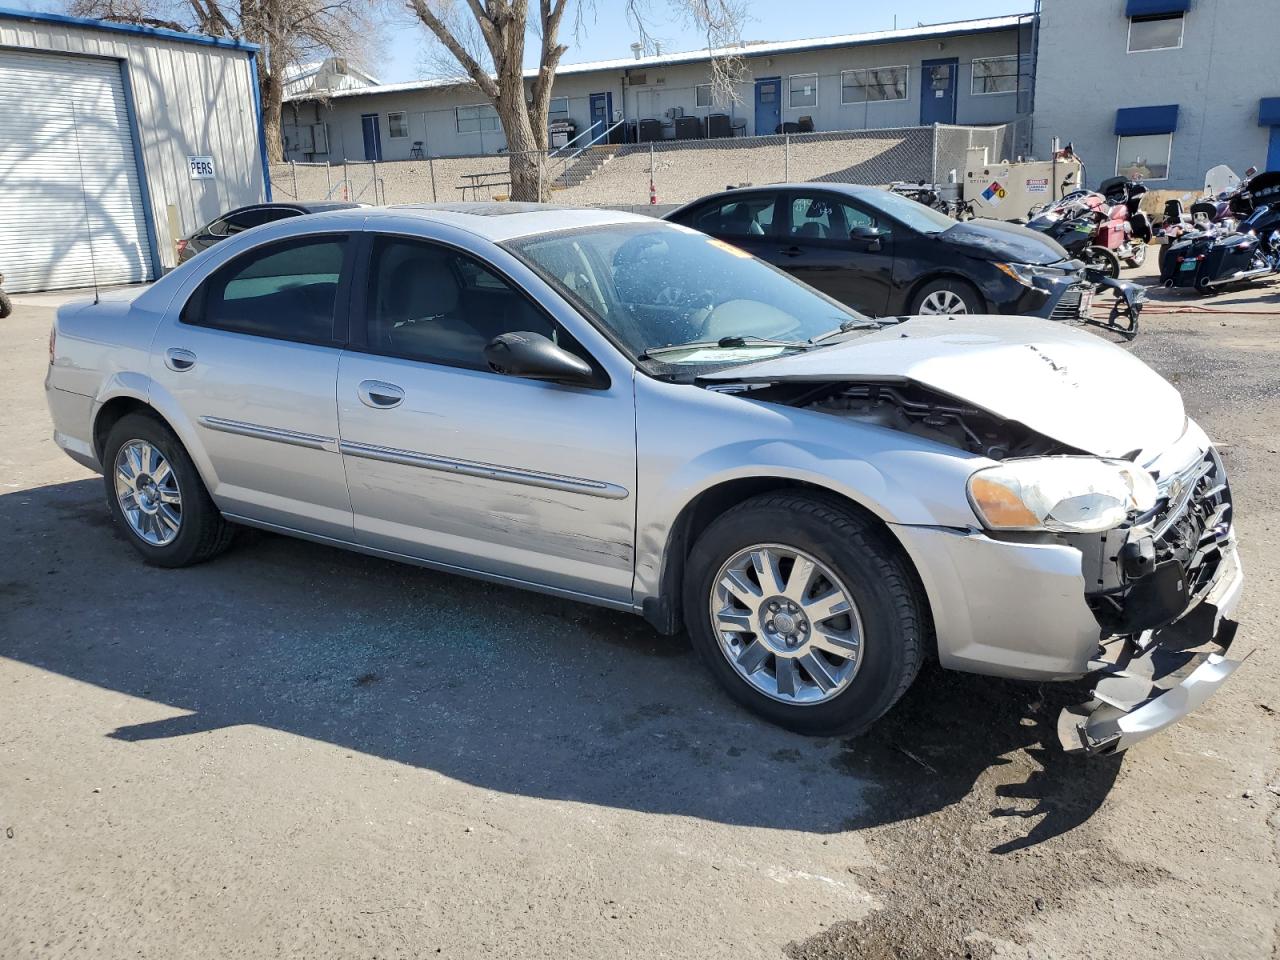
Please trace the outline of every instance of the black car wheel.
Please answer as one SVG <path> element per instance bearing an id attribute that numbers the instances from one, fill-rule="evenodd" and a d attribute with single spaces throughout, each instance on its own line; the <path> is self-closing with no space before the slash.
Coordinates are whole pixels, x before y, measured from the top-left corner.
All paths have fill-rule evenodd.
<path id="1" fill-rule="evenodd" d="M 908 312 L 913 315 L 957 315 L 984 313 L 984 305 L 981 296 L 973 286 L 962 280 L 948 278 L 932 281 L 924 285 L 913 297 Z"/>

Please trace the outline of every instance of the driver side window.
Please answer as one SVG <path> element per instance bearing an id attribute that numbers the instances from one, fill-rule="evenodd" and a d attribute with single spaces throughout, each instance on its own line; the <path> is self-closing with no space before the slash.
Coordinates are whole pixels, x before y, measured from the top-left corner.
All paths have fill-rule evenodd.
<path id="1" fill-rule="evenodd" d="M 878 228 L 877 219 L 863 210 L 828 195 L 812 194 L 793 195 L 791 204 L 790 233 L 796 240 L 841 242 L 848 239 L 851 231 L 857 228 Z"/>
<path id="2" fill-rule="evenodd" d="M 369 349 L 374 352 L 437 364 L 487 370 L 483 348 L 495 337 L 509 332 L 534 332 L 585 358 L 585 353 L 566 332 L 526 296 L 478 260 L 447 247 L 425 241 L 391 236 L 380 236 L 375 240 L 369 276 L 367 331 Z"/>

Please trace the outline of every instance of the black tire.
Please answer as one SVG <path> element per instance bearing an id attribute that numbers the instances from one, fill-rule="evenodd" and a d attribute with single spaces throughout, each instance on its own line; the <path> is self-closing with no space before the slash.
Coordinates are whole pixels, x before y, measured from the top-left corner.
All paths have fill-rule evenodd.
<path id="1" fill-rule="evenodd" d="M 684 617 L 693 645 L 712 674 L 737 702 L 775 724 L 805 735 L 826 736 L 857 734 L 869 727 L 901 698 L 919 671 L 930 629 L 927 604 L 910 565 L 895 542 L 874 521 L 832 496 L 783 492 L 753 497 L 723 514 L 702 533 L 688 557 L 684 586 Z M 731 665 L 712 623 L 710 605 L 717 575 L 729 558 L 755 544 L 778 544 L 805 552 L 837 573 L 855 603 L 864 630 L 860 665 L 846 687 L 826 701 L 810 704 L 784 703 L 754 688 Z"/>
<path id="2" fill-rule="evenodd" d="M 1130 268 L 1139 268 L 1144 264 L 1147 256 L 1147 244 L 1143 241 L 1137 240 L 1132 243 L 1135 256 L 1126 259 L 1125 263 Z"/>
<path id="3" fill-rule="evenodd" d="M 982 297 L 974 286 L 966 281 L 954 278 L 942 278 L 928 282 L 915 293 L 911 300 L 908 311 L 909 315 L 917 315 L 930 297 L 936 294 L 945 293 L 954 294 L 964 305 L 964 311 L 955 310 L 955 314 L 980 314 L 986 312 L 985 304 Z"/>
<path id="4" fill-rule="evenodd" d="M 1165 273 L 1166 260 L 1168 256 L 1169 244 L 1165 243 L 1159 245 L 1158 252 L 1158 268 L 1160 276 L 1163 277 Z"/>
<path id="5" fill-rule="evenodd" d="M 12 303 L 9 297 L 4 291 L 0 290 L 0 319 L 6 318 L 12 313 Z"/>
<path id="6" fill-rule="evenodd" d="M 1110 249 L 1095 245 L 1087 248 L 1083 253 L 1083 257 L 1086 264 L 1094 267 L 1111 279 L 1118 279 L 1120 274 L 1121 266 L 1118 256 Z"/>
<path id="7" fill-rule="evenodd" d="M 234 538 L 235 527 L 225 520 L 211 499 L 194 465 L 182 444 L 170 428 L 157 417 L 143 413 L 131 413 L 121 418 L 110 431 L 103 450 L 104 486 L 110 511 L 126 538 L 149 564 L 172 568 L 198 564 L 211 559 L 227 549 Z M 181 494 L 181 518 L 176 536 L 169 543 L 158 545 L 149 543 L 136 533 L 125 517 L 116 490 L 116 459 L 122 447 L 133 440 L 144 441 L 155 447 L 170 464 Z"/>

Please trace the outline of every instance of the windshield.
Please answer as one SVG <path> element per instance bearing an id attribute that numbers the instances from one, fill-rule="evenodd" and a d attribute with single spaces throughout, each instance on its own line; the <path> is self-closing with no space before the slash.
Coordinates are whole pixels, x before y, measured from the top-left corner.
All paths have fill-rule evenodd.
<path id="1" fill-rule="evenodd" d="M 902 195 L 888 191 L 868 191 L 858 194 L 858 200 L 874 207 L 885 214 L 897 220 L 909 228 L 925 234 L 935 234 L 943 232 L 956 224 L 955 220 L 943 213 Z"/>
<path id="2" fill-rule="evenodd" d="M 511 241 L 506 245 L 532 265 L 542 276 L 577 302 L 634 357 L 642 361 L 659 357 L 664 364 L 723 364 L 749 361 L 811 346 L 809 342 L 841 330 L 875 324 L 869 319 L 731 245 L 682 226 L 656 220 L 651 223 L 623 223 L 536 235 Z"/>

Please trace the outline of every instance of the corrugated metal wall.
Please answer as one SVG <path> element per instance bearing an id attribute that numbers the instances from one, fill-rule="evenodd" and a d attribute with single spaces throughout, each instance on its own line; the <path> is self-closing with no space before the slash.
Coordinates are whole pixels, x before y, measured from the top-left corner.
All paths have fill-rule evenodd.
<path id="1" fill-rule="evenodd" d="M 154 266 L 132 133 L 118 60 L 26 53 L 0 48 L 0 268 L 11 293 L 148 280 Z"/>
<path id="2" fill-rule="evenodd" d="M 139 34 L 116 33 L 65 24 L 0 18 L 0 46 L 29 51 L 107 58 L 125 62 L 125 97 L 132 107 L 145 175 L 142 186 L 147 195 L 149 220 L 155 235 L 155 248 L 163 268 L 177 263 L 168 215 L 170 204 L 176 209 L 179 235 L 185 235 L 230 208 L 264 200 L 265 188 L 254 93 L 256 83 L 248 51 L 188 43 Z M 217 178 L 209 180 L 190 180 L 187 157 L 213 156 Z"/>

